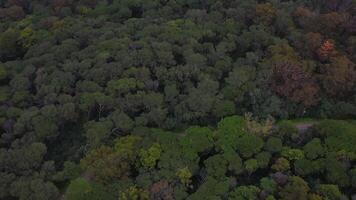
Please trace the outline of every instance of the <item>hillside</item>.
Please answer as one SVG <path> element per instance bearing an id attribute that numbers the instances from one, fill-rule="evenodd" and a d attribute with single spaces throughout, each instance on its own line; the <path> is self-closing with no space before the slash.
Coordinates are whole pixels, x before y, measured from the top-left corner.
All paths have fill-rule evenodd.
<path id="1" fill-rule="evenodd" d="M 355 198 L 356 92 L 356 0 L 85 0 L 0 0 L 0 200 L 11 200 L 91 200 L 125 199 L 130 200 L 208 199 L 289 200 L 342 200 Z"/>

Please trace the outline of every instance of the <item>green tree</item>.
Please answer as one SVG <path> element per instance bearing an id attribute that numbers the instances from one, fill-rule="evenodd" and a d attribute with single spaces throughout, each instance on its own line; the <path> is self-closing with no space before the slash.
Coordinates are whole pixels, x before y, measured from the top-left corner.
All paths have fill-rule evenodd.
<path id="1" fill-rule="evenodd" d="M 100 122 L 90 121 L 86 123 L 88 124 L 85 124 L 86 134 L 88 144 L 93 148 L 97 147 L 101 145 L 106 141 L 108 140 L 112 132 L 113 123 L 111 121 L 107 120 L 105 121 L 98 121 Z"/>
<path id="2" fill-rule="evenodd" d="M 239 186 L 231 192 L 230 191 L 228 200 L 256 200 L 258 199 L 258 195 L 260 191 L 260 190 L 258 187 L 254 186 Z"/>
<path id="3" fill-rule="evenodd" d="M 208 158 L 208 159 L 204 161 L 204 164 L 206 168 L 208 175 L 212 177 L 217 180 L 219 180 L 226 177 L 225 176 L 225 175 L 227 171 L 228 163 L 224 158 L 222 155 L 218 154 Z"/>
<path id="4" fill-rule="evenodd" d="M 343 196 L 337 185 L 327 184 L 321 184 L 317 186 L 317 192 L 322 195 L 325 199 L 330 199 L 341 200 Z"/>
<path id="5" fill-rule="evenodd" d="M 270 178 L 265 177 L 260 180 L 260 185 L 261 189 L 262 189 L 270 194 L 273 194 L 277 189 L 277 184 L 274 180 Z"/>
<path id="6" fill-rule="evenodd" d="M 179 169 L 178 169 L 176 173 L 176 174 L 178 177 L 180 181 L 183 185 L 187 187 L 188 186 L 190 185 L 191 181 L 192 174 L 191 173 L 187 167 Z"/>
<path id="7" fill-rule="evenodd" d="M 258 169 L 258 161 L 255 159 L 249 159 L 244 162 L 245 168 L 249 175 L 250 175 Z"/>
<path id="8" fill-rule="evenodd" d="M 123 132 L 128 132 L 133 128 L 134 124 L 133 120 L 126 114 L 124 112 L 117 110 L 111 114 L 111 118 L 114 123 L 115 127 Z"/>
<path id="9" fill-rule="evenodd" d="M 321 143 L 321 140 L 317 138 L 315 138 L 309 142 L 303 147 L 303 151 L 305 152 L 306 158 L 311 159 L 315 159 L 321 156 L 323 156 L 324 152 L 324 150 Z"/>
<path id="10" fill-rule="evenodd" d="M 183 150 L 188 156 L 191 154 L 206 153 L 210 151 L 213 147 L 214 146 L 213 139 L 213 134 L 212 130 L 206 127 L 202 127 L 194 126 L 185 130 L 185 134 L 180 143 L 182 144 Z"/>
<path id="11" fill-rule="evenodd" d="M 65 199 L 68 200 L 86 200 L 90 198 L 90 196 L 92 189 L 91 185 L 88 182 L 88 181 L 83 178 L 78 178 L 71 181 L 66 191 L 65 195 Z"/>
<path id="12" fill-rule="evenodd" d="M 133 186 L 129 188 L 121 193 L 119 199 L 126 200 L 149 200 L 149 193 L 145 190 L 137 187 L 137 186 Z"/>
<path id="13" fill-rule="evenodd" d="M 246 126 L 245 121 L 243 117 L 235 116 L 230 116 L 232 117 L 227 117 L 221 120 L 218 124 L 218 128 L 216 136 L 216 143 L 218 148 L 224 151 L 236 150 L 237 146 L 238 146 L 236 140 L 237 142 L 238 138 L 246 134 Z"/>
<path id="14" fill-rule="evenodd" d="M 307 199 L 307 195 L 310 189 L 307 182 L 306 182 L 301 178 L 297 176 L 293 176 L 291 177 L 290 177 L 288 182 L 286 186 L 281 190 L 279 194 L 283 200 L 302 200 Z"/>
<path id="15" fill-rule="evenodd" d="M 238 152 L 245 158 L 248 158 L 259 152 L 262 149 L 263 145 L 263 140 L 257 136 L 256 136 L 252 134 L 246 134 L 239 138 L 238 138 L 236 143 Z"/>
<path id="16" fill-rule="evenodd" d="M 154 143 L 149 149 L 145 150 L 141 150 L 140 153 L 140 158 L 142 166 L 148 169 L 153 169 L 156 165 L 157 162 L 160 158 L 162 151 L 161 147 L 158 143 Z"/>
<path id="17" fill-rule="evenodd" d="M 0 35 L 0 57 L 2 61 L 6 61 L 8 59 L 12 59 L 16 58 L 16 56 L 20 55 L 22 52 L 21 46 L 19 41 L 20 33 L 15 29 L 9 28 Z"/>
<path id="18" fill-rule="evenodd" d="M 279 157 L 271 167 L 271 169 L 275 170 L 276 171 L 286 171 L 290 169 L 290 164 L 288 160 L 282 157 L 280 159 Z"/>
<path id="19" fill-rule="evenodd" d="M 282 145 L 282 140 L 278 138 L 274 137 L 270 137 L 272 138 L 269 138 L 265 144 L 264 148 L 268 151 L 272 153 L 280 152 L 282 149 L 283 143 Z"/>

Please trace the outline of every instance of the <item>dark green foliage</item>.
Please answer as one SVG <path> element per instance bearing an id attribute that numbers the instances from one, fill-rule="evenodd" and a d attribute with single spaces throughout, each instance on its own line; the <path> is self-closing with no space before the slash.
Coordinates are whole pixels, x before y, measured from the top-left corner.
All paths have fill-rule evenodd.
<path id="1" fill-rule="evenodd" d="M 241 186 L 237 188 L 230 193 L 229 194 L 229 199 L 234 200 L 257 200 L 258 198 L 258 194 L 260 190 L 258 187 L 254 186 Z"/>
<path id="2" fill-rule="evenodd" d="M 280 137 L 286 140 L 292 140 L 296 138 L 298 134 L 298 130 L 295 125 L 291 122 L 286 121 L 282 121 L 282 122 L 278 124 L 278 129 L 279 129 L 278 133 Z"/>
<path id="3" fill-rule="evenodd" d="M 224 158 L 222 155 L 216 155 L 212 157 L 211 157 L 203 162 L 206 168 L 207 172 L 207 174 L 215 179 L 220 180 L 218 179 L 224 178 L 227 171 L 228 163 Z"/>
<path id="4" fill-rule="evenodd" d="M 74 199 L 230 199 L 350 199 L 354 192 L 356 151 L 356 124 L 353 120 L 356 116 L 356 76 L 355 1 L 349 0 L 248 1 L 150 0 L 0 0 L 0 199 L 32 200 L 69 198 Z"/>
<path id="5" fill-rule="evenodd" d="M 327 147 L 328 151 L 345 151 L 351 153 L 355 153 L 356 151 L 356 145 L 355 147 L 356 139 L 356 125 L 345 121 L 330 120 L 326 120 L 318 124 L 317 128 L 320 133 L 322 135 L 327 137 L 325 142 Z"/>
<path id="6" fill-rule="evenodd" d="M 241 137 L 242 138 L 237 139 L 237 142 L 236 147 L 238 151 L 243 157 L 248 158 L 255 154 L 259 152 L 263 146 L 263 140 L 257 136 L 252 134 L 246 134 Z"/>
<path id="7" fill-rule="evenodd" d="M 313 174 L 318 173 L 322 170 L 322 167 L 324 163 L 321 160 L 313 161 L 306 159 L 299 159 L 294 162 L 294 169 L 297 174 L 301 176 L 305 176 Z"/>
<path id="8" fill-rule="evenodd" d="M 224 197 L 229 190 L 229 183 L 228 179 L 222 179 L 221 181 L 217 181 L 217 180 L 211 177 L 207 177 L 206 180 L 199 188 L 195 193 L 187 198 L 189 200 L 211 199 L 220 199 L 223 195 Z"/>
<path id="9" fill-rule="evenodd" d="M 273 179 L 267 178 L 265 177 L 260 180 L 260 185 L 261 189 L 262 189 L 270 194 L 273 194 L 277 189 L 277 184 Z"/>
<path id="10" fill-rule="evenodd" d="M 206 127 L 190 127 L 184 132 L 186 133 L 185 137 L 181 140 L 181 144 L 183 148 L 184 153 L 188 155 L 202 153 L 208 153 L 213 147 L 213 131 Z"/>
<path id="11" fill-rule="evenodd" d="M 282 149 L 282 140 L 278 138 L 272 137 L 270 138 L 269 138 L 265 144 L 265 147 L 264 148 L 268 151 L 272 153 L 280 152 Z"/>
<path id="12" fill-rule="evenodd" d="M 344 199 L 337 185 L 326 184 L 322 184 L 317 186 L 317 192 L 323 196 L 324 198 L 329 199 L 341 200 Z"/>
<path id="13" fill-rule="evenodd" d="M 309 187 L 307 182 L 305 182 L 302 178 L 295 176 L 291 177 L 290 177 L 286 186 L 282 189 L 280 193 L 281 199 L 286 200 L 302 200 L 307 199 L 307 195 L 310 188 Z"/>
<path id="14" fill-rule="evenodd" d="M 68 187 L 66 193 L 66 199 L 69 200 L 85 200 L 89 198 L 91 193 L 92 188 L 90 184 L 83 178 L 79 178 L 72 181 L 71 182 Z"/>
<path id="15" fill-rule="evenodd" d="M 218 148 L 224 151 L 227 151 L 236 150 L 238 146 L 237 144 L 238 138 L 247 134 L 245 121 L 242 117 L 236 116 L 231 116 L 233 117 L 229 117 L 225 118 L 218 123 L 218 128 L 216 136 L 216 143 Z"/>
<path id="16" fill-rule="evenodd" d="M 321 147 L 321 143 L 320 139 L 316 139 L 318 138 L 312 140 L 303 147 L 303 150 L 305 153 L 306 158 L 311 159 L 315 159 L 321 156 L 323 156 L 324 152 L 324 150 L 322 146 Z"/>
<path id="17" fill-rule="evenodd" d="M 20 35 L 19 31 L 11 28 L 9 28 L 0 35 L 0 58 L 2 61 L 6 61 L 8 59 L 13 59 L 17 56 L 21 55 L 22 51 L 21 46 L 19 39 Z"/>
<path id="18" fill-rule="evenodd" d="M 269 164 L 269 162 L 272 156 L 271 155 L 269 152 L 261 152 L 259 153 L 255 156 L 255 157 L 258 163 L 258 165 L 260 168 L 264 168 L 268 166 Z"/>

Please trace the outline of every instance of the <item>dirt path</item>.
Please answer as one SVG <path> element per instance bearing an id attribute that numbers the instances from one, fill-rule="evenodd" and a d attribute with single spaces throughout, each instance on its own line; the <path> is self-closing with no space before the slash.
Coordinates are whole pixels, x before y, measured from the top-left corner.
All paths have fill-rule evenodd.
<path id="1" fill-rule="evenodd" d="M 296 125 L 296 127 L 300 133 L 304 133 L 310 128 L 316 124 L 312 122 L 308 122 L 310 123 L 301 123 Z"/>

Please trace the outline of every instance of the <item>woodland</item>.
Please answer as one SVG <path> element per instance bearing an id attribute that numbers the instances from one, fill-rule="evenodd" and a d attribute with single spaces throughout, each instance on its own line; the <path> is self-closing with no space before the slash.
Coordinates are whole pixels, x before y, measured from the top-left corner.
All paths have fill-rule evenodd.
<path id="1" fill-rule="evenodd" d="M 0 200 L 313 200 L 356 200 L 356 0 L 0 0 Z"/>

